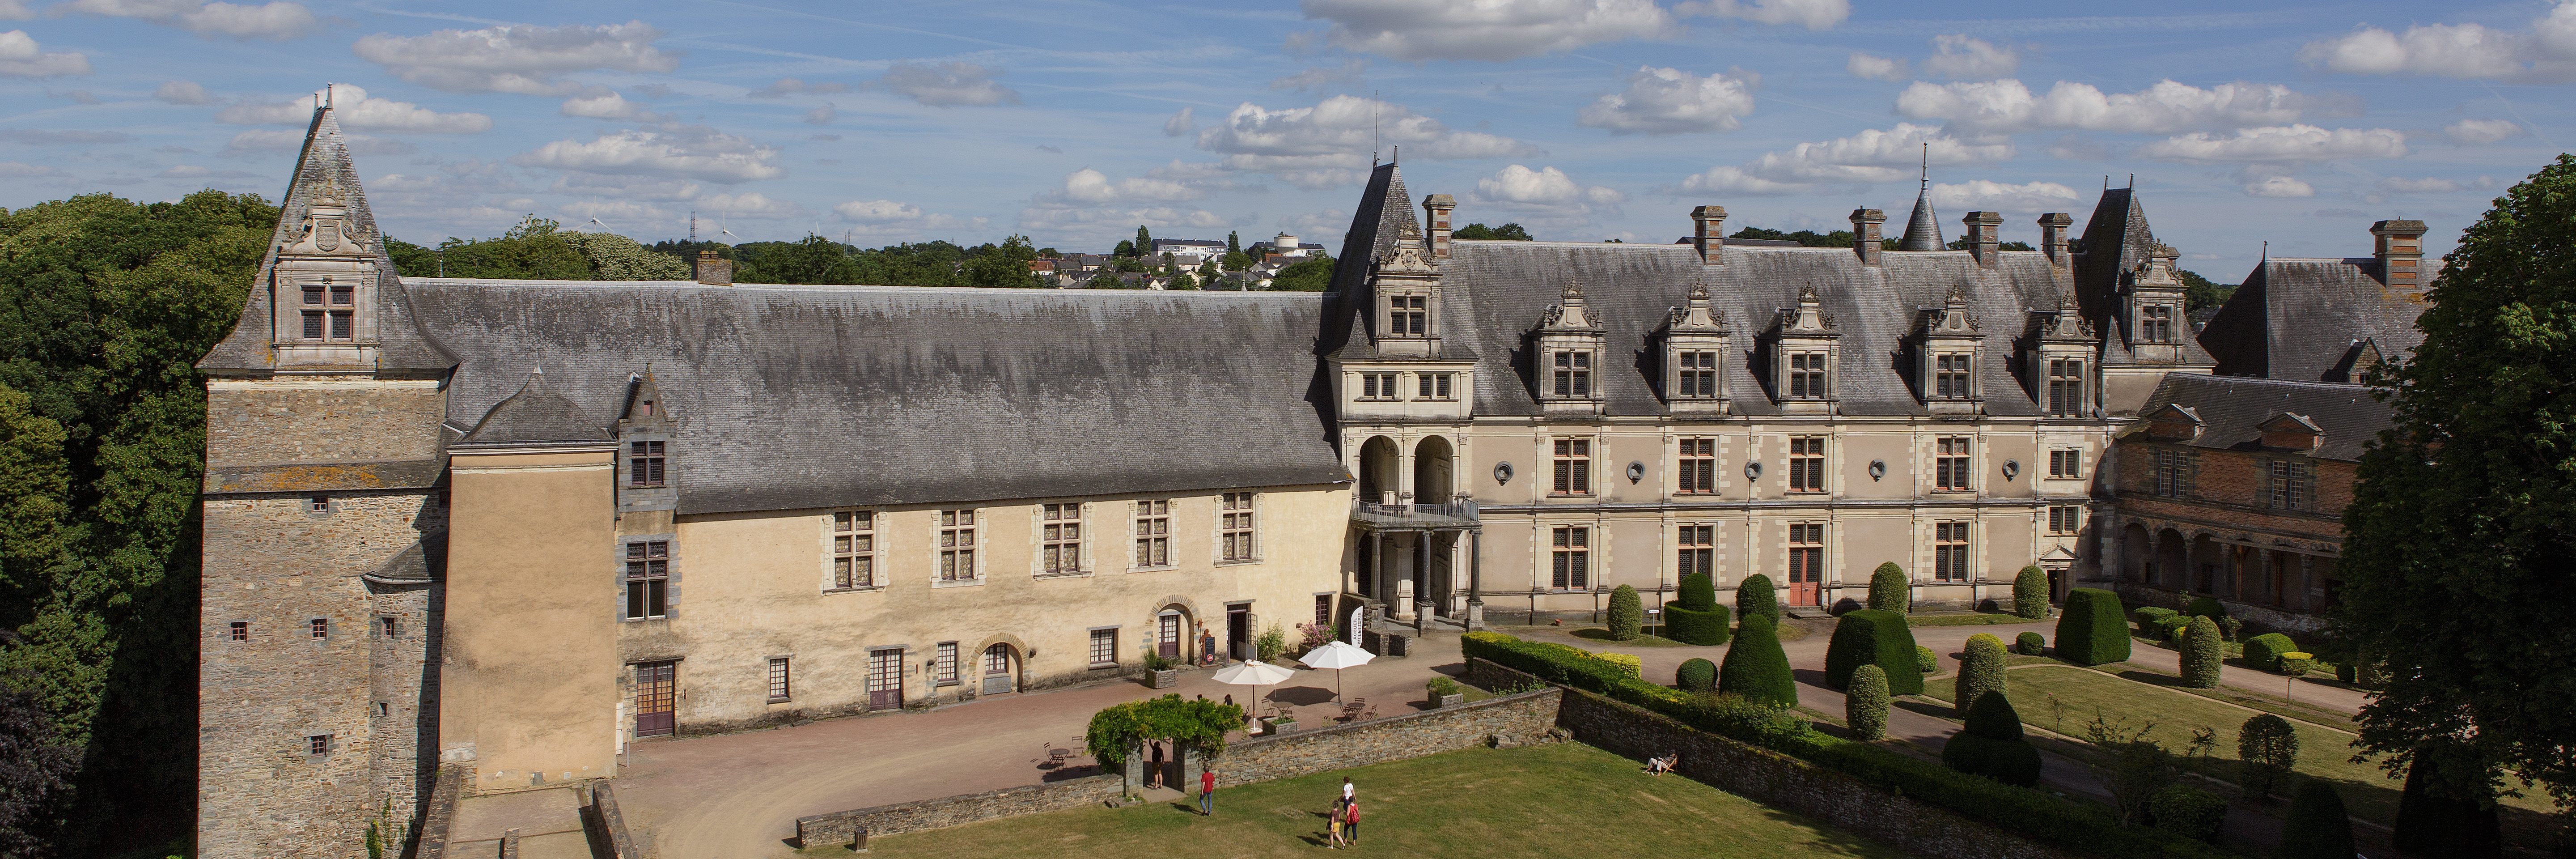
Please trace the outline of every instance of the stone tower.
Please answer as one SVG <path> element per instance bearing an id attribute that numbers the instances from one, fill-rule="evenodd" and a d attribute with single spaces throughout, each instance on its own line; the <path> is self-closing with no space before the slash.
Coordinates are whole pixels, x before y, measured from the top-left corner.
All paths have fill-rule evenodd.
<path id="1" fill-rule="evenodd" d="M 438 654 L 446 512 L 443 507 L 443 380 L 456 362 L 416 331 L 331 108 L 316 109 L 269 251 L 234 330 L 197 365 L 208 374 L 207 465 L 203 488 L 198 855 L 210 858 L 363 856 L 367 826 L 381 820 L 398 850 L 434 781 Z"/>

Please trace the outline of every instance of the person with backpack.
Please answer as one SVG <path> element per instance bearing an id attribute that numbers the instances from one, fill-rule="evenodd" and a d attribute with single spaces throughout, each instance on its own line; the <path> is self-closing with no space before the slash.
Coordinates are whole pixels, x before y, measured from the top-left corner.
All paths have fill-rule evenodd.
<path id="1" fill-rule="evenodd" d="M 1344 802 L 1344 837 L 1349 844 L 1355 846 L 1357 842 L 1357 828 L 1359 824 L 1360 814 L 1357 801 L 1353 798 Z"/>

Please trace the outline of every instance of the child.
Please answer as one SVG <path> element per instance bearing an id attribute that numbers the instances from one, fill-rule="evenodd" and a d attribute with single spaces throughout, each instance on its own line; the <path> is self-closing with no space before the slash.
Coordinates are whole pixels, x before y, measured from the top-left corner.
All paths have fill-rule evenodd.
<path id="1" fill-rule="evenodd" d="M 1341 849 L 1344 842 L 1344 822 L 1345 806 L 1342 800 L 1336 799 L 1328 819 L 1328 833 L 1330 841 L 1330 846 L 1334 849 Z"/>

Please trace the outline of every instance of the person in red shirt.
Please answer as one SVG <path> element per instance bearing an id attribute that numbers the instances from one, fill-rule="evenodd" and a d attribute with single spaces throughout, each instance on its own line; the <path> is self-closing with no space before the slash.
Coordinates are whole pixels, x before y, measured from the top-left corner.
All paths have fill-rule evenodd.
<path id="1" fill-rule="evenodd" d="M 1200 811 L 1203 816 L 1212 816 L 1212 798 L 1217 776 L 1215 769 L 1211 767 L 1203 770 L 1201 781 Z"/>
<path id="2" fill-rule="evenodd" d="M 1356 845 L 1356 834 L 1360 818 L 1360 813 L 1357 801 L 1353 798 L 1345 802 L 1345 838 L 1351 844 Z"/>

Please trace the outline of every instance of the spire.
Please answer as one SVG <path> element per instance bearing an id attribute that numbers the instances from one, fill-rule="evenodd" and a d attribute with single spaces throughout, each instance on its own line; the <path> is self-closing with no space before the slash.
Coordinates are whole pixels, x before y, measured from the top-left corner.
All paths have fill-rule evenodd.
<path id="1" fill-rule="evenodd" d="M 1942 251 L 1945 245 L 1936 216 L 1928 198 L 1928 141 L 1924 147 L 1921 185 L 1915 205 L 1899 247 L 1903 251 Z"/>

